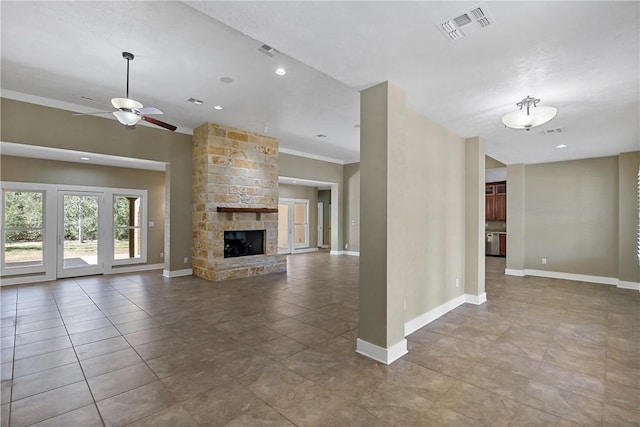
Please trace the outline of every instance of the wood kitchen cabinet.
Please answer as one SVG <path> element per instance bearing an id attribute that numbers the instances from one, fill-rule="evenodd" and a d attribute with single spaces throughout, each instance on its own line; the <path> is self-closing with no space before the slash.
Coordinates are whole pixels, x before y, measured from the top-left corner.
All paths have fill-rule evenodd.
<path id="1" fill-rule="evenodd" d="M 501 233 L 499 236 L 500 247 L 499 254 L 501 256 L 505 256 L 506 258 L 507 240 L 507 236 L 505 233 Z"/>
<path id="2" fill-rule="evenodd" d="M 506 221 L 506 199 L 507 185 L 505 181 L 502 182 L 486 183 L 485 188 L 485 196 L 486 200 L 485 209 L 485 220 Z"/>

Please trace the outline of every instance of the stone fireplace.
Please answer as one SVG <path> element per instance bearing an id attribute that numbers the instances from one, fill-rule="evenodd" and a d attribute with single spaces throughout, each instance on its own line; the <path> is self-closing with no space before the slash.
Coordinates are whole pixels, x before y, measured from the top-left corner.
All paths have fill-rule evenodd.
<path id="1" fill-rule="evenodd" d="M 192 266 L 194 275 L 210 280 L 218 281 L 286 271 L 286 256 L 277 254 L 278 155 L 278 143 L 276 139 L 241 130 L 208 123 L 194 130 L 193 141 L 193 233 Z"/>

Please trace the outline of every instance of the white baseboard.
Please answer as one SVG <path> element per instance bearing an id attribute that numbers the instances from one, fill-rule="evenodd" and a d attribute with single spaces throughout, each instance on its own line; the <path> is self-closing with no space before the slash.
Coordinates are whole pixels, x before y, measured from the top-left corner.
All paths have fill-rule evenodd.
<path id="1" fill-rule="evenodd" d="M 342 254 L 347 255 L 360 257 L 360 253 L 355 251 L 342 251 Z"/>
<path id="2" fill-rule="evenodd" d="M 409 321 L 405 322 L 404 335 L 407 336 L 452 310 L 465 303 L 465 295 L 463 294 L 438 306 L 419 316 Z"/>
<path id="3" fill-rule="evenodd" d="M 317 247 L 315 248 L 308 248 L 294 249 L 292 254 L 307 253 L 314 252 L 318 252 L 318 248 Z"/>
<path id="4" fill-rule="evenodd" d="M 525 276 L 525 270 L 511 269 L 505 269 L 505 274 L 508 275 L 517 276 L 521 277 Z"/>
<path id="5" fill-rule="evenodd" d="M 406 338 L 388 348 L 381 347 L 358 338 L 356 351 L 357 353 L 382 363 L 388 365 L 408 353 Z"/>
<path id="6" fill-rule="evenodd" d="M 319 248 L 324 249 L 330 248 L 329 247 L 329 245 L 320 245 Z"/>
<path id="7" fill-rule="evenodd" d="M 0 286 L 7 286 L 36 283 L 48 281 L 52 281 L 56 280 L 55 274 L 34 274 L 36 275 L 18 276 L 9 276 L 5 278 L 0 278 Z"/>
<path id="8" fill-rule="evenodd" d="M 480 305 L 487 301 L 486 292 L 479 295 L 464 294 L 457 297 L 405 323 L 404 334 L 407 336 L 463 304 L 468 303 L 476 305 Z"/>
<path id="9" fill-rule="evenodd" d="M 345 251 L 331 250 L 330 253 L 330 255 L 342 255 L 344 252 Z"/>
<path id="10" fill-rule="evenodd" d="M 640 283 L 638 282 L 634 282 L 624 281 L 618 280 L 617 285 L 616 283 L 617 288 L 635 290 L 639 290 L 640 292 Z"/>
<path id="11" fill-rule="evenodd" d="M 618 278 L 587 275 L 568 273 L 542 270 L 528 269 L 524 270 L 525 275 L 530 276 L 542 277 L 560 279 L 579 281 L 593 283 L 597 283 L 611 285 L 617 285 L 618 281 Z"/>
<path id="12" fill-rule="evenodd" d="M 133 272 L 143 271 L 158 270 L 162 270 L 165 264 L 161 263 L 162 264 L 154 264 L 134 265 L 118 267 L 113 267 L 109 270 L 104 273 L 105 275 L 110 274 L 128 273 Z"/>
<path id="13" fill-rule="evenodd" d="M 515 276 L 530 276 L 550 278 L 570 280 L 601 284 L 612 285 L 622 289 L 640 290 L 640 283 L 636 282 L 622 281 L 613 277 L 595 276 L 561 272 L 531 269 L 518 270 L 514 269 L 505 269 L 505 274 Z"/>
<path id="14" fill-rule="evenodd" d="M 476 305 L 480 305 L 487 301 L 486 291 L 479 295 L 465 294 L 464 295 L 465 299 L 465 303 L 468 303 Z"/>
<path id="15" fill-rule="evenodd" d="M 164 269 L 162 275 L 169 278 L 180 277 L 193 275 L 193 273 L 192 269 L 188 269 L 176 270 L 171 271 Z"/>

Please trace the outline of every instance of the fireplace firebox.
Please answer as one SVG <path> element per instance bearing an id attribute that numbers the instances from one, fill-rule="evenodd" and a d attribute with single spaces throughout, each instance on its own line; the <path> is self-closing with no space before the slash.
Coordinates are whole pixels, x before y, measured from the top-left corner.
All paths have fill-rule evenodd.
<path id="1" fill-rule="evenodd" d="M 265 230 L 246 230 L 244 231 L 224 231 L 224 258 L 257 255 L 264 254 L 264 240 Z"/>

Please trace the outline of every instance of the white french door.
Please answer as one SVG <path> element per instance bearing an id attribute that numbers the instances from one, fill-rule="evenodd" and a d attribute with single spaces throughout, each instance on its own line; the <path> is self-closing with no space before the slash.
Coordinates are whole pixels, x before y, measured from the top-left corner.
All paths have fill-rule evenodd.
<path id="1" fill-rule="evenodd" d="M 104 258 L 106 254 L 104 242 L 104 227 L 103 223 L 104 193 L 76 191 L 58 191 L 58 204 L 59 210 L 57 239 L 58 237 L 57 278 L 99 274 L 104 273 Z"/>
<path id="2" fill-rule="evenodd" d="M 278 210 L 278 254 L 289 254 L 295 252 L 296 249 L 309 248 L 309 200 L 303 199 L 283 199 L 279 199 Z"/>

